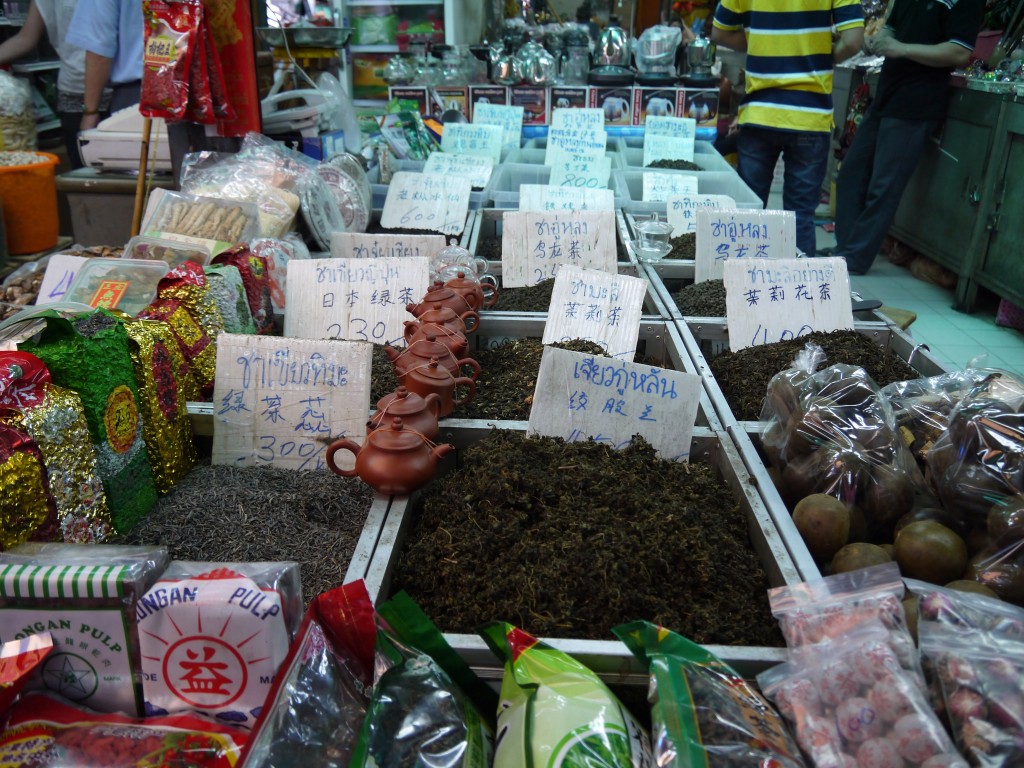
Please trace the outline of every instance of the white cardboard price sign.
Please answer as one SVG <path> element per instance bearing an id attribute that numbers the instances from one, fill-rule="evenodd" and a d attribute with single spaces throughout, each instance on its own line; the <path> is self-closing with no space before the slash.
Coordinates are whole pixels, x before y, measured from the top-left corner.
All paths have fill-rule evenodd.
<path id="1" fill-rule="evenodd" d="M 423 169 L 423 173 L 431 175 L 447 177 L 468 177 L 473 188 L 484 188 L 490 180 L 496 159 L 490 156 L 462 154 L 443 152 L 432 152 L 428 158 Z"/>
<path id="2" fill-rule="evenodd" d="M 523 120 L 524 116 L 524 106 L 510 106 L 478 103 L 473 106 L 473 124 L 496 125 L 502 127 L 502 136 L 503 148 L 517 149 L 520 145 Z"/>
<path id="3" fill-rule="evenodd" d="M 230 334 L 219 334 L 217 341 L 217 374 L 213 398 L 214 429 L 212 463 L 235 466 L 272 466 L 301 470 L 327 469 L 325 453 L 330 441 L 345 435 L 360 443 L 366 432 L 365 423 L 369 407 L 372 346 L 364 343 Z M 350 452 L 338 454 L 340 466 L 350 468 L 355 464 Z"/>
<path id="4" fill-rule="evenodd" d="M 641 278 L 594 270 L 586 270 L 573 266 L 564 266 L 557 271 L 542 342 L 546 344 L 581 339 L 599 344 L 608 356 L 631 360 L 635 354 L 644 297 L 647 283 Z"/>
<path id="5" fill-rule="evenodd" d="M 332 258 L 353 259 L 393 257 L 400 258 L 415 257 L 433 258 L 440 250 L 446 247 L 445 237 L 441 235 L 422 235 L 346 233 L 334 232 L 331 237 L 330 252 Z"/>
<path id="6" fill-rule="evenodd" d="M 429 286 L 429 260 L 425 257 L 383 257 L 375 259 L 341 259 L 291 260 L 288 265 L 286 292 L 285 336 L 316 339 L 341 339 L 404 346 L 404 322 L 410 319 L 405 307 L 420 300 Z"/>
<path id="7" fill-rule="evenodd" d="M 520 188 L 519 211 L 595 210 L 614 211 L 614 192 L 609 189 L 575 188 L 546 185 L 538 185 L 522 184 Z"/>
<path id="8" fill-rule="evenodd" d="M 645 122 L 643 163 L 645 166 L 660 159 L 677 159 L 693 161 L 696 135 L 696 120 L 691 118 L 647 116 Z"/>
<path id="9" fill-rule="evenodd" d="M 601 108 L 557 108 L 552 112 L 551 127 L 558 128 L 590 128 L 604 130 L 605 115 Z"/>
<path id="10" fill-rule="evenodd" d="M 381 226 L 387 229 L 404 228 L 433 230 L 445 234 L 458 235 L 464 230 L 468 211 L 471 184 L 468 178 L 441 177 L 420 173 L 402 171 L 395 173 L 389 187 L 381 217 Z"/>
<path id="11" fill-rule="evenodd" d="M 611 169 L 611 158 L 606 156 L 597 158 L 581 158 L 567 159 L 553 163 L 549 182 L 551 186 L 598 189 L 607 188 Z"/>
<path id="12" fill-rule="evenodd" d="M 644 171 L 642 175 L 643 186 L 642 201 L 667 201 L 669 197 L 681 195 L 696 195 L 698 190 L 698 177 L 693 175 L 674 173 L 650 171 Z"/>
<path id="13" fill-rule="evenodd" d="M 618 449 L 628 445 L 636 434 L 642 435 L 664 460 L 687 460 L 701 389 L 701 379 L 696 375 L 545 346 L 542 358 L 529 420 L 528 433 L 564 438 L 568 442 L 590 439 L 607 443 Z"/>
<path id="14" fill-rule="evenodd" d="M 795 214 L 791 211 L 718 210 L 711 208 L 702 208 L 697 211 L 695 274 L 695 282 L 722 278 L 722 264 L 731 259 L 762 258 L 777 259 L 795 257 Z"/>
<path id="15" fill-rule="evenodd" d="M 701 208 L 708 208 L 722 210 L 736 210 L 735 200 L 731 197 L 726 195 L 702 195 L 692 194 L 688 195 L 671 196 L 666 200 L 667 214 L 667 221 L 674 227 L 672 237 L 677 237 L 683 234 L 696 232 L 696 211 Z"/>
<path id="16" fill-rule="evenodd" d="M 607 140 L 607 133 L 604 129 L 584 128 L 550 128 L 548 134 L 548 141 L 545 156 L 545 164 L 549 165 L 566 156 L 602 157 L 606 154 Z"/>
<path id="17" fill-rule="evenodd" d="M 473 124 L 469 123 L 450 123 L 445 125 L 441 141 L 442 152 L 491 157 L 496 161 L 500 159 L 503 142 L 503 127 L 484 123 Z"/>
<path id="18" fill-rule="evenodd" d="M 849 279 L 845 259 L 827 258 L 748 259 L 727 261 L 724 265 L 724 278 L 730 345 L 731 351 L 800 337 L 815 331 L 830 331 L 854 328 Z"/>
<path id="19" fill-rule="evenodd" d="M 503 213 L 502 248 L 502 283 L 509 288 L 531 286 L 555 276 L 560 268 L 567 265 L 616 273 L 616 232 L 613 218 L 600 211 L 553 212 L 520 212 Z"/>
<path id="20" fill-rule="evenodd" d="M 75 256 L 70 254 L 54 254 L 48 261 L 35 303 L 37 305 L 47 304 L 57 302 L 62 300 L 82 265 L 87 261 L 86 257 Z"/>

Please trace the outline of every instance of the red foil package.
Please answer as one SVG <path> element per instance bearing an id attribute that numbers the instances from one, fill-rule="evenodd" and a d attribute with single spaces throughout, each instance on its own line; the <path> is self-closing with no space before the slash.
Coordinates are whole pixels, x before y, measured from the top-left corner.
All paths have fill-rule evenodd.
<path id="1" fill-rule="evenodd" d="M 144 0 L 144 46 L 143 71 L 139 110 L 146 117 L 161 117 L 171 121 L 179 121 L 187 118 L 189 102 L 189 79 L 202 4 L 195 0 Z"/>
<path id="2" fill-rule="evenodd" d="M 226 264 L 236 266 L 241 274 L 251 312 L 258 334 L 270 333 L 274 327 L 274 316 L 271 296 L 272 290 L 272 283 L 270 271 L 264 258 L 253 254 L 246 245 L 240 245 L 221 253 L 213 259 L 213 264 Z"/>

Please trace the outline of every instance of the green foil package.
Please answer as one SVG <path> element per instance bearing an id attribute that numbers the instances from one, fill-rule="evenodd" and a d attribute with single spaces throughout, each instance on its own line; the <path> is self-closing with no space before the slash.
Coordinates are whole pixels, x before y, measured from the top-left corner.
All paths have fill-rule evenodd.
<path id="1" fill-rule="evenodd" d="M 651 706 L 654 765 L 665 768 L 758 768 L 769 765 L 779 768 L 800 768 L 804 765 L 799 750 L 778 713 L 758 692 L 729 666 L 700 646 L 671 631 L 643 620 L 614 627 L 613 631 L 639 660 L 649 668 L 648 700 Z"/>
<path id="2" fill-rule="evenodd" d="M 45 314 L 46 326 L 39 336 L 22 344 L 21 349 L 42 359 L 49 371 L 54 384 L 77 392 L 83 405 L 90 438 L 96 453 L 97 468 L 117 532 L 127 532 L 153 506 L 157 497 L 148 453 L 143 437 L 143 425 L 127 333 L 123 325 L 109 312 L 98 309 L 67 320 L 55 312 Z"/>

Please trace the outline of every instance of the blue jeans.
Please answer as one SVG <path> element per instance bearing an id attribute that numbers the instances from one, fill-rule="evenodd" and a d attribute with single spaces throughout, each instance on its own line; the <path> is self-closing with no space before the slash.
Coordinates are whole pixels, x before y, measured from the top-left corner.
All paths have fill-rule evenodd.
<path id="1" fill-rule="evenodd" d="M 743 125 L 741 129 L 738 149 L 739 159 L 738 172 L 741 177 L 767 207 L 775 166 L 781 154 L 784 162 L 783 207 L 796 213 L 796 242 L 798 249 L 808 256 L 814 256 L 816 249 L 816 239 L 814 225 L 814 212 L 820 201 L 822 185 L 827 167 L 830 138 L 828 133 L 780 130 L 758 126 Z"/>

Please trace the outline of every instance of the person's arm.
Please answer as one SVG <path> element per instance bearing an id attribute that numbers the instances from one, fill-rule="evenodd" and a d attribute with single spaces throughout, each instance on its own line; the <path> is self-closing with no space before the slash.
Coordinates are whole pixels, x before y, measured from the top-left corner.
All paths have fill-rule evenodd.
<path id="1" fill-rule="evenodd" d="M 733 30 L 725 30 L 717 26 L 713 26 L 711 34 L 711 40 L 716 44 L 735 51 L 747 51 L 747 40 L 745 31 L 743 29 Z"/>
<path id="2" fill-rule="evenodd" d="M 747 15 L 743 12 L 744 8 L 739 2 L 723 0 L 716 6 L 712 20 L 711 41 L 718 45 L 737 51 L 745 52 L 748 46 L 746 32 Z"/>
<path id="3" fill-rule="evenodd" d="M 885 35 L 880 33 L 876 36 L 872 47 L 874 53 L 893 59 L 904 58 L 926 66 L 938 68 L 956 68 L 965 66 L 969 63 L 972 51 L 959 44 L 951 42 L 945 42 L 929 45 L 901 43 L 891 34 Z"/>
<path id="4" fill-rule="evenodd" d="M 95 127 L 99 121 L 99 107 L 103 92 L 109 80 L 113 59 L 87 50 L 85 61 L 85 90 L 83 104 L 83 113 L 80 126 L 80 130 L 87 130 Z"/>
<path id="5" fill-rule="evenodd" d="M 31 2 L 24 23 L 19 32 L 0 44 L 0 64 L 8 64 L 17 60 L 36 49 L 42 39 L 45 32 L 45 26 L 41 15 L 35 3 Z"/>
<path id="6" fill-rule="evenodd" d="M 863 26 L 858 26 L 839 31 L 839 38 L 833 49 L 833 61 L 837 64 L 851 57 L 861 50 L 864 44 L 864 30 Z"/>

